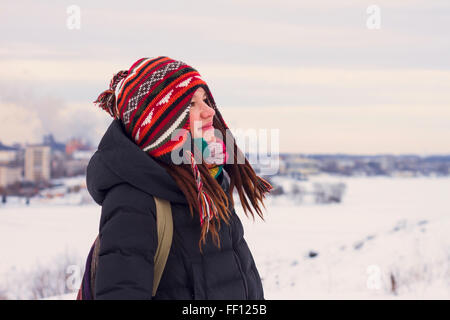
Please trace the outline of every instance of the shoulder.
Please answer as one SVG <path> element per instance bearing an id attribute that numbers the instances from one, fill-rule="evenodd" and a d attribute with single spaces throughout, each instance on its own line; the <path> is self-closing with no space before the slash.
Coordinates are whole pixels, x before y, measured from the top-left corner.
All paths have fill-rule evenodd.
<path id="1" fill-rule="evenodd" d="M 153 196 L 127 183 L 121 183 L 109 189 L 102 205 L 102 215 L 107 215 L 119 209 L 141 214 L 152 215 L 156 218 L 156 204 Z"/>

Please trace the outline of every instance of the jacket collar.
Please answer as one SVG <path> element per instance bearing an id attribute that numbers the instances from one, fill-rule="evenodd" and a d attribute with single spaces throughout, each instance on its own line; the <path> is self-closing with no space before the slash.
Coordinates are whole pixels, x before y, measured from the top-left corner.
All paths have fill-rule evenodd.
<path id="1" fill-rule="evenodd" d="M 174 179 L 150 156 L 139 148 L 126 134 L 121 124 L 120 120 L 115 120 L 111 123 L 100 142 L 98 149 L 88 164 L 87 173 L 87 183 L 88 189 L 91 195 L 97 203 L 101 204 L 108 190 L 116 184 L 127 183 L 147 193 L 167 200 L 171 202 L 182 203 L 187 203 L 185 196 L 179 188 Z M 229 178 L 224 173 L 219 183 L 226 192 L 229 187 Z"/>

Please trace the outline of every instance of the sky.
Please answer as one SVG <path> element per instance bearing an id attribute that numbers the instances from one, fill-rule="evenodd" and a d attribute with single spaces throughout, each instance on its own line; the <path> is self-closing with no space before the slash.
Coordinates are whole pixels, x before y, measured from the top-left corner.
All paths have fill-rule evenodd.
<path id="1" fill-rule="evenodd" d="M 185 62 L 198 70 L 209 86 L 225 120 L 232 130 L 279 130 L 278 138 L 268 142 L 274 151 L 302 153 L 397 154 L 450 154 L 450 3 L 446 1 L 385 0 L 376 2 L 319 0 L 315 1 L 175 1 L 155 2 L 153 1 L 2 1 L 0 7 L 0 141 L 6 144 L 42 142 L 42 134 L 53 133 L 57 140 L 63 142 L 74 136 L 81 137 L 96 146 L 113 118 L 92 103 L 102 91 L 106 90 L 113 75 L 121 70 L 127 70 L 138 58 L 164 55 Z"/>

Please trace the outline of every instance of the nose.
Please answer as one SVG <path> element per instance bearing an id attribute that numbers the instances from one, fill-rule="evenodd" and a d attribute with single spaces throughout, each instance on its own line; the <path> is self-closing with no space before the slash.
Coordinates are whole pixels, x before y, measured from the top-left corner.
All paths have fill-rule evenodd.
<path id="1" fill-rule="evenodd" d="M 204 102 L 202 103 L 202 107 L 201 114 L 202 118 L 206 118 L 213 117 L 215 114 L 215 110 L 206 103 Z"/>

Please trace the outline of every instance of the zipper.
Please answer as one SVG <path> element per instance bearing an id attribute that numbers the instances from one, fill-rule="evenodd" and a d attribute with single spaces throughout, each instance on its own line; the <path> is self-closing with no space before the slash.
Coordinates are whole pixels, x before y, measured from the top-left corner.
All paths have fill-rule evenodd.
<path id="1" fill-rule="evenodd" d="M 232 233 L 232 226 L 234 222 L 233 220 L 233 222 L 230 226 L 229 231 L 230 229 L 230 236 L 232 243 L 232 247 L 233 255 L 238 266 L 239 271 L 240 271 L 244 287 L 245 293 L 245 299 L 248 300 L 248 286 L 243 269 L 240 262 L 239 257 L 235 250 L 235 247 L 233 242 Z M 234 210 L 234 207 L 233 210 L 234 214 L 236 214 Z"/>
<path id="2" fill-rule="evenodd" d="M 235 260 L 237 264 L 241 274 L 244 287 L 245 293 L 245 297 L 246 301 L 248 298 L 248 287 L 243 270 L 238 256 L 235 251 L 233 246 L 233 254 L 235 258 Z"/>

